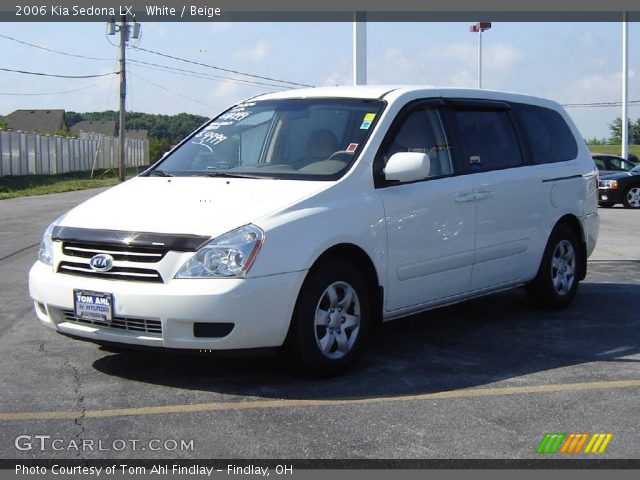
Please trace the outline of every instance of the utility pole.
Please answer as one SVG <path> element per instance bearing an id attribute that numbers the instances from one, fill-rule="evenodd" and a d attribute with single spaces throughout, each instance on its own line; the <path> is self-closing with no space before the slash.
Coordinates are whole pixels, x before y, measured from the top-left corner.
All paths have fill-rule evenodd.
<path id="1" fill-rule="evenodd" d="M 622 118 L 621 127 L 622 125 L 621 138 L 621 155 L 624 159 L 628 158 L 628 98 L 628 28 L 627 13 L 626 10 L 623 14 L 622 31 Z"/>
<path id="2" fill-rule="evenodd" d="M 119 117 L 119 145 L 118 177 L 120 182 L 125 181 L 126 174 L 125 141 L 125 117 L 126 95 L 126 45 L 130 37 L 136 39 L 140 38 L 140 24 L 134 21 L 131 25 L 128 24 L 126 15 L 122 15 L 120 25 L 116 25 L 114 17 L 107 25 L 107 35 L 115 35 L 118 31 L 120 35 L 119 53 L 120 77 Z"/>
<path id="3" fill-rule="evenodd" d="M 123 15 L 120 30 L 120 92 L 119 115 L 119 160 L 118 177 L 120 182 L 124 182 L 126 174 L 125 155 L 125 112 L 126 90 L 126 61 L 125 57 L 126 43 L 129 31 L 127 25 L 126 15 Z"/>

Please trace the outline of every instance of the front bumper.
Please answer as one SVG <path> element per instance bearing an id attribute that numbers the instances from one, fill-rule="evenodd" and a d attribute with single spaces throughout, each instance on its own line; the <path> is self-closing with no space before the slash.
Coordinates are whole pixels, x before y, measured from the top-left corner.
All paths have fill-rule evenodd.
<path id="1" fill-rule="evenodd" d="M 157 284 L 88 278 L 53 272 L 50 267 L 39 261 L 32 266 L 29 275 L 30 294 L 35 303 L 36 314 L 43 324 L 62 333 L 94 341 L 182 349 L 230 350 L 280 346 L 284 342 L 297 296 L 307 271 L 294 272 L 248 279 L 175 279 L 165 284 Z M 73 289 L 112 293 L 114 300 L 114 321 L 111 325 L 86 323 L 74 317 Z M 233 323 L 233 329 L 223 337 L 196 337 L 193 331 L 195 322 L 212 324 L 219 323 Z"/>
<path id="2" fill-rule="evenodd" d="M 617 204 L 622 203 L 622 194 L 620 189 L 599 188 L 598 193 L 598 197 L 599 203 L 605 203 Z"/>
<path id="3" fill-rule="evenodd" d="M 598 238 L 600 221 L 598 212 L 597 211 L 590 214 L 586 215 L 582 218 L 582 226 L 584 231 L 586 248 L 586 257 L 588 258 L 593 252 L 595 248 Z"/>

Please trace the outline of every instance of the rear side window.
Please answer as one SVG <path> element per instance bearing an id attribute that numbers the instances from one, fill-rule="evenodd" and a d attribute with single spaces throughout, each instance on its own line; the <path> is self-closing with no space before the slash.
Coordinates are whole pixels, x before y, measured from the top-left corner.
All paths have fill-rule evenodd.
<path id="1" fill-rule="evenodd" d="M 560 114 L 553 110 L 541 107 L 528 105 L 518 105 L 515 109 L 517 116 L 529 143 L 534 163 L 539 164 L 561 162 L 576 159 L 578 148 L 573 134 Z"/>
<path id="2" fill-rule="evenodd" d="M 510 118 L 508 111 L 498 110 L 474 110 L 455 109 L 453 113 L 460 135 L 462 159 L 468 169 L 472 171 L 477 170 L 488 170 L 513 167 L 524 164 L 517 136 Z"/>

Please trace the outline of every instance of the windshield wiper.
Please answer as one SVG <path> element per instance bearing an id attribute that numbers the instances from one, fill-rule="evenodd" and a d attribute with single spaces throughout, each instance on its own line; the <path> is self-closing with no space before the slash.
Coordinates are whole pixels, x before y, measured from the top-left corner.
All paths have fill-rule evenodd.
<path id="1" fill-rule="evenodd" d="M 227 178 L 249 178 L 254 179 L 271 178 L 271 177 L 246 174 L 244 173 L 237 173 L 227 172 L 216 171 L 212 172 L 204 172 L 195 174 L 194 176 L 218 177 Z"/>
<path id="2" fill-rule="evenodd" d="M 174 176 L 170 173 L 160 169 L 154 169 L 148 173 L 148 176 L 170 177 L 172 177 Z"/>

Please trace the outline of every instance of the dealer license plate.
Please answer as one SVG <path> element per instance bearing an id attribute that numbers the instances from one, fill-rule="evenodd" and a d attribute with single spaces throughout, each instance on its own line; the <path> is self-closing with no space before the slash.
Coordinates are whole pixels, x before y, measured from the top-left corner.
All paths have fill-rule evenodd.
<path id="1" fill-rule="evenodd" d="M 76 317 L 97 322 L 108 323 L 112 321 L 113 309 L 113 294 L 80 290 L 74 290 L 74 312 Z"/>

